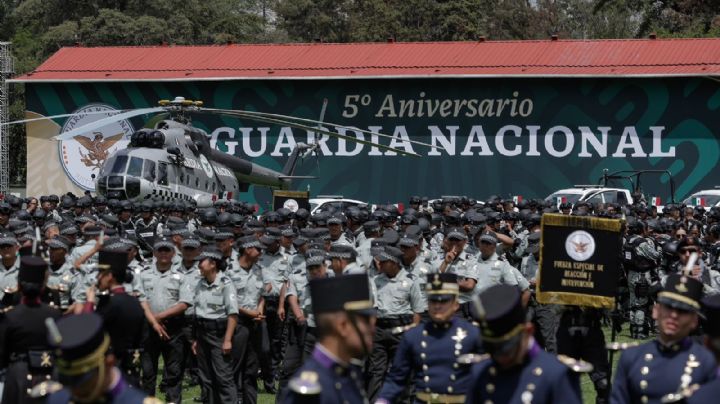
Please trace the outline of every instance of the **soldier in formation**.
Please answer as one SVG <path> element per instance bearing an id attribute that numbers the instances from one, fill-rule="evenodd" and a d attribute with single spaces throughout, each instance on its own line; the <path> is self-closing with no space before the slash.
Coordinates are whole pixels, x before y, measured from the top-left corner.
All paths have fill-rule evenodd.
<path id="1" fill-rule="evenodd" d="M 17 329 L 13 311 L 42 307 L 66 315 L 94 312 L 100 315 L 113 361 L 98 367 L 121 372 L 124 382 L 152 396 L 160 392 L 169 402 L 181 401 L 186 371 L 201 385 L 201 402 L 256 402 L 259 387 L 288 402 L 323 399 L 338 391 L 323 372 L 337 368 L 341 390 L 349 402 L 379 401 L 458 402 L 464 400 L 553 401 L 557 395 L 556 384 L 574 399 L 576 371 L 588 371 L 598 393 L 597 401 L 652 402 L 670 394 L 685 395 L 713 379 L 714 357 L 685 337 L 707 332 L 712 342 L 713 324 L 694 327 L 701 296 L 711 297 L 720 293 L 720 209 L 691 209 L 670 205 L 660 214 L 640 203 L 632 206 L 580 204 L 556 206 L 555 201 L 449 198 L 429 202 L 416 196 L 402 214 L 394 205 L 380 205 L 373 213 L 363 206 L 312 214 L 301 208 L 295 214 L 284 208 L 258 215 L 248 203 L 220 200 L 211 207 L 199 208 L 189 201 L 145 201 L 138 204 L 99 197 L 65 195 L 0 201 L 0 330 Z M 622 305 L 612 312 L 584 307 L 539 304 L 532 294 L 538 282 L 541 219 L 544 213 L 625 219 L 627 227 L 623 250 L 618 255 L 627 284 L 617 290 Z M 17 384 L 7 392 L 20 401 L 47 394 L 57 372 L 49 371 L 41 384 L 31 371 L 30 353 L 48 346 L 15 346 L 6 338 L 0 347 L 5 359 L 0 364 Z M 614 326 L 639 339 L 656 336 L 658 353 L 627 350 L 611 387 L 603 327 L 612 317 Z M 33 306 L 24 297 L 29 289 L 19 281 L 23 254 L 43 257 L 47 276 L 38 299 L 48 306 Z M 340 292 L 341 284 L 319 282 L 354 279 L 353 293 L 363 288 L 363 301 L 326 301 Z M 675 367 L 674 357 L 693 372 L 656 374 L 661 357 Z M 643 368 L 632 368 L 649 353 L 654 356 L 644 379 Z M 677 309 L 672 292 L 698 307 Z M 65 377 L 67 394 L 83 394 Z M 37 340 L 47 341 L 47 328 L 35 329 Z M 671 356 L 664 345 L 695 357 Z M 684 295 L 681 289 L 694 286 L 702 295 Z M 498 293 L 497 302 L 481 298 L 492 291 Z M 579 357 L 556 359 L 543 351 Z M 18 385 L 17 372 L 33 376 Z M 312 288 L 315 281 L 338 290 Z M 158 356 L 163 356 L 164 372 L 158 372 Z"/>

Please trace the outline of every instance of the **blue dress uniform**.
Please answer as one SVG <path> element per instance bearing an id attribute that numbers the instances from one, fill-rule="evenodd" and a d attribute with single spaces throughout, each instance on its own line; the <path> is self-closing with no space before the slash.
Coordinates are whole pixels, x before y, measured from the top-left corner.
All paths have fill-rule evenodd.
<path id="1" fill-rule="evenodd" d="M 345 363 L 323 345 L 327 340 L 340 338 L 335 335 L 318 335 L 318 341 L 312 354 L 288 383 L 288 387 L 281 395 L 280 403 L 289 404 L 299 403 L 344 404 L 369 403 L 362 386 L 361 370 L 353 364 Z M 351 313 L 350 321 L 355 322 L 357 316 L 370 317 L 375 316 L 370 297 L 368 277 L 362 274 L 311 280 L 309 284 L 314 316 L 318 317 L 324 314 L 343 311 Z M 369 335 L 358 335 L 363 342 Z M 364 346 L 363 350 L 367 354 L 369 347 Z M 354 329 L 360 334 L 356 322 Z"/>
<path id="2" fill-rule="evenodd" d="M 490 355 L 477 361 L 473 369 L 474 384 L 466 403 L 494 403 L 582 403 L 578 373 L 591 371 L 592 365 L 566 357 L 557 357 L 542 350 L 537 342 L 528 333 L 526 326 L 526 312 L 522 305 L 520 293 L 514 285 L 497 285 L 489 288 L 480 295 L 474 303 L 474 315 L 479 321 L 482 335 L 483 347 Z M 502 367 L 501 363 L 513 363 Z M 522 344 L 527 344 L 524 352 Z"/>
<path id="3" fill-rule="evenodd" d="M 665 395 L 682 389 L 685 382 L 688 386 L 695 383 L 704 383 L 715 377 L 715 361 L 711 353 L 705 348 L 688 337 L 670 346 L 663 345 L 660 341 L 656 340 L 634 347 L 626 349 L 620 358 L 617 369 L 611 397 L 611 403 L 659 403 Z"/>
<path id="4" fill-rule="evenodd" d="M 694 404 L 711 403 L 720 401 L 720 364 L 715 373 L 716 377 L 714 380 L 702 385 L 693 385 L 684 392 L 683 397 L 688 404 Z M 706 320 L 703 324 L 704 331 L 706 332 L 706 337 L 713 341 L 717 341 L 720 336 L 720 295 L 713 295 L 703 299 L 702 304 Z M 711 346 L 717 359 L 720 352 L 712 343 Z"/>
<path id="5" fill-rule="evenodd" d="M 716 363 L 712 353 L 687 336 L 671 344 L 664 344 L 658 339 L 625 350 L 620 358 L 611 395 L 611 403 L 660 403 L 666 395 L 680 393 L 695 384 L 705 383 L 715 378 Z M 686 311 L 696 311 L 700 309 L 699 299 L 702 295 L 703 283 L 691 277 L 672 273 L 667 279 L 664 289 L 658 293 L 657 302 L 662 305 Z"/>
<path id="6" fill-rule="evenodd" d="M 59 371 L 60 380 L 66 387 L 50 382 L 40 387 L 48 391 L 54 391 L 47 399 L 48 404 L 70 403 L 74 402 L 128 404 L 150 404 L 161 403 L 157 399 L 149 397 L 143 392 L 130 386 L 123 377 L 121 371 L 115 367 L 108 368 L 105 363 L 105 358 L 110 348 L 110 338 L 104 331 L 102 318 L 93 312 L 79 315 L 66 317 L 58 321 L 56 328 L 49 331 L 49 341 L 58 347 L 60 356 L 57 362 Z M 83 392 L 87 392 L 88 396 L 82 397 L 73 397 L 72 386 L 83 386 Z M 94 375 L 98 375 L 96 386 L 85 386 Z M 93 387 L 89 393 L 87 387 Z"/>
<path id="7" fill-rule="evenodd" d="M 417 400 L 424 402 L 464 402 L 465 396 L 472 387 L 471 367 L 457 363 L 459 356 L 481 352 L 479 331 L 477 327 L 462 318 L 455 316 L 447 323 L 428 321 L 407 331 L 400 342 L 392 365 L 376 402 L 396 402 L 405 392 L 407 375 L 413 375 L 412 383 Z M 427 292 L 430 300 L 437 299 L 444 301 L 457 298 L 458 293 L 457 278 L 456 274 L 444 273 L 427 275 Z"/>
<path id="8" fill-rule="evenodd" d="M 562 404 L 582 403 L 579 379 L 579 375 L 572 369 L 575 365 L 572 359 L 564 357 L 567 363 L 561 362 L 557 357 L 542 350 L 537 342 L 532 340 L 527 356 L 522 364 L 506 370 L 499 368 L 493 360 L 489 358 L 475 365 L 473 372 L 475 379 L 474 386 L 466 403 L 564 403 Z"/>

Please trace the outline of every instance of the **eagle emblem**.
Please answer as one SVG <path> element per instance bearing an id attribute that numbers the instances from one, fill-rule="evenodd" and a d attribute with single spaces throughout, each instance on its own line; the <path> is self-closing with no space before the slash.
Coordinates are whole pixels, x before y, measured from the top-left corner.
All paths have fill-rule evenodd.
<path id="1" fill-rule="evenodd" d="M 104 163 L 109 156 L 109 149 L 123 138 L 124 134 L 121 133 L 105 138 L 101 132 L 94 132 L 92 139 L 81 134 L 72 138 L 75 140 L 87 150 L 86 154 L 79 148 L 78 150 L 81 157 L 80 161 L 86 166 L 92 169 L 94 168 L 101 169 Z"/>
<path id="2" fill-rule="evenodd" d="M 586 252 L 589 243 L 587 243 L 571 241 L 575 249 L 575 251 L 582 254 L 582 253 Z"/>

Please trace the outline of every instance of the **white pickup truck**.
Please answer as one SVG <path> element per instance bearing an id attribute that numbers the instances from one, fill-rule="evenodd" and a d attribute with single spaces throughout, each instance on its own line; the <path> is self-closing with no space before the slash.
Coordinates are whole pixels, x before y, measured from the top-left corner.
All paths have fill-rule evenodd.
<path id="1" fill-rule="evenodd" d="M 576 187 L 559 190 L 549 195 L 545 200 L 555 202 L 557 206 L 565 202 L 570 202 L 573 206 L 578 202 L 589 202 L 594 205 L 600 203 L 616 203 L 622 205 L 629 205 L 633 204 L 633 199 L 631 193 L 627 189 L 617 188 L 612 188 L 590 185 L 576 185 Z"/>
<path id="2" fill-rule="evenodd" d="M 708 208 L 720 205 L 720 188 L 715 188 L 717 189 L 701 190 L 691 195 L 683 201 L 683 204 L 687 206 L 700 206 Z"/>

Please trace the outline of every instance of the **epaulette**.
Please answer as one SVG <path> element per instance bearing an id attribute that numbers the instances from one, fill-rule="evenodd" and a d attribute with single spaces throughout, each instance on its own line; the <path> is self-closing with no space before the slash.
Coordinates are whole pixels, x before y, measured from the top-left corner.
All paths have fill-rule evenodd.
<path id="1" fill-rule="evenodd" d="M 700 388 L 700 384 L 694 384 L 681 390 L 675 393 L 671 393 L 666 395 L 661 398 L 661 403 L 671 403 L 684 402 L 688 398 L 689 398 Z"/>
<path id="2" fill-rule="evenodd" d="M 640 342 L 635 341 L 631 342 L 618 342 L 614 341 L 616 342 L 610 342 L 606 344 L 606 349 L 610 351 L 622 351 L 632 347 L 640 346 Z"/>
<path id="3" fill-rule="evenodd" d="M 557 355 L 557 359 L 562 363 L 568 367 L 574 372 L 579 373 L 588 373 L 592 371 L 594 367 L 590 363 L 564 355 Z"/>
<path id="4" fill-rule="evenodd" d="M 457 363 L 461 365 L 470 365 L 482 362 L 491 358 L 489 354 L 478 354 L 472 353 L 468 354 L 460 355 L 457 360 Z"/>
<path id="5" fill-rule="evenodd" d="M 51 381 L 44 381 L 36 385 L 30 389 L 29 396 L 34 399 L 41 398 L 45 397 L 58 391 L 63 389 L 63 385 L 57 382 L 49 380 Z"/>
<path id="6" fill-rule="evenodd" d="M 291 391 L 301 395 L 317 395 L 321 393 L 322 387 L 320 383 L 318 382 L 319 376 L 315 371 L 302 371 L 298 376 L 291 379 L 288 384 Z"/>
<path id="7" fill-rule="evenodd" d="M 162 404 L 165 403 L 161 400 L 155 397 L 147 397 L 143 399 L 143 404 Z"/>

